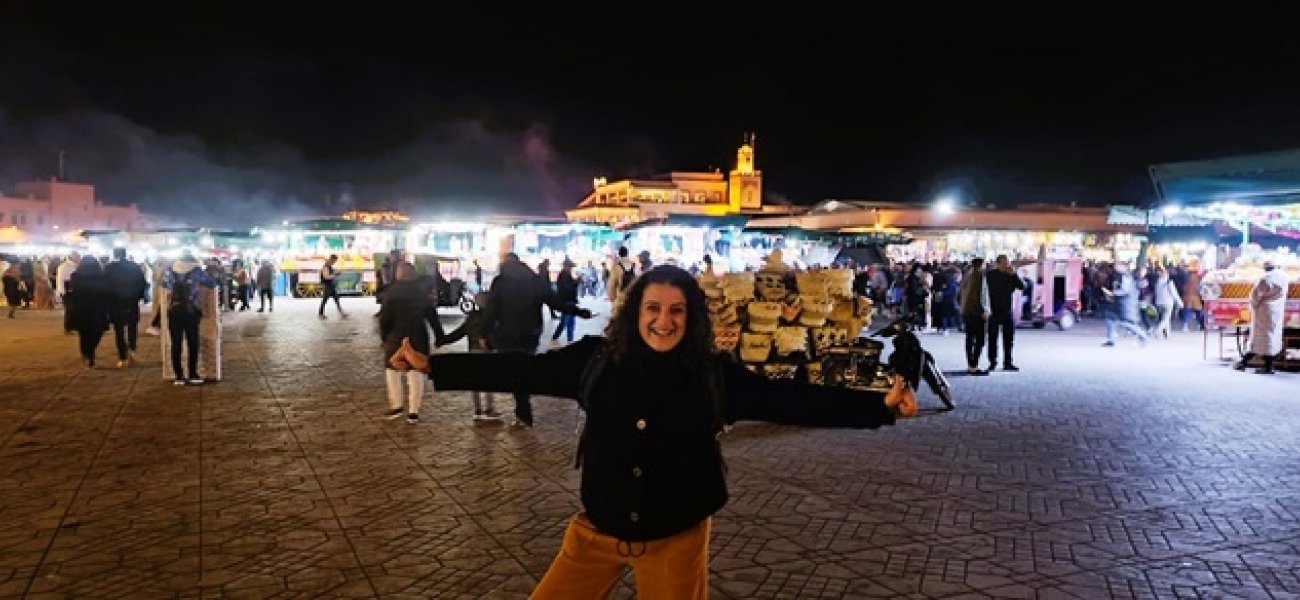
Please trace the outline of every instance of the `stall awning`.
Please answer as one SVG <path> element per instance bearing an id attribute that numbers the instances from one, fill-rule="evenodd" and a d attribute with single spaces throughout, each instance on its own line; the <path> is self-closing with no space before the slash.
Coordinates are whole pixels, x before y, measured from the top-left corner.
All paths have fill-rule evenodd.
<path id="1" fill-rule="evenodd" d="M 1217 202 L 1234 202 L 1253 205 L 1272 205 L 1300 203 L 1300 148 L 1277 152 L 1227 157 L 1217 159 L 1150 165 L 1149 172 L 1161 201 L 1186 206 L 1207 204 Z"/>
<path id="2" fill-rule="evenodd" d="M 651 219 L 639 222 L 630 226 L 629 229 L 636 229 L 655 226 L 703 227 L 718 229 L 727 228 L 742 228 L 749 222 L 749 217 L 744 215 L 728 215 L 722 216 L 675 214 L 670 214 L 665 217 L 657 219 Z"/>

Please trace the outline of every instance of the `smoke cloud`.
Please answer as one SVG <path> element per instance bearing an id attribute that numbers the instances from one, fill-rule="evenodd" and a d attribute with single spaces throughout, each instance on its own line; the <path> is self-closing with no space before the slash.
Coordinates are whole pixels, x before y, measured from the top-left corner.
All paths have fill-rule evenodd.
<path id="1" fill-rule="evenodd" d="M 345 160 L 311 161 L 296 147 L 272 141 L 215 146 L 194 135 L 160 133 L 119 115 L 85 110 L 19 122 L 0 107 L 0 191 L 11 191 L 17 181 L 58 176 L 60 151 L 64 153 L 66 180 L 96 185 L 97 197 L 108 204 L 138 203 L 140 210 L 178 225 L 244 228 L 308 216 L 337 215 L 351 208 L 395 208 L 417 217 L 475 218 L 497 213 L 536 216 L 558 216 L 563 209 L 573 206 L 586 191 L 590 170 L 574 166 L 554 148 L 546 125 L 534 124 L 518 131 L 499 131 L 476 119 L 457 120 L 428 126 L 411 144 L 381 154 Z"/>

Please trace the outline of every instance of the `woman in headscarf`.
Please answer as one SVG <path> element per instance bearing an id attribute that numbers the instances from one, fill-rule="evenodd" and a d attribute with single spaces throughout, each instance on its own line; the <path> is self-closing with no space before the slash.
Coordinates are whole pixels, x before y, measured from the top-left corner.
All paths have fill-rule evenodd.
<path id="1" fill-rule="evenodd" d="M 86 256 L 81 261 L 75 272 L 71 275 L 68 292 L 73 298 L 71 323 L 72 329 L 79 334 L 81 356 L 86 367 L 91 368 L 95 367 L 95 354 L 97 347 L 109 325 L 111 301 L 109 287 L 100 262 L 94 256 Z"/>

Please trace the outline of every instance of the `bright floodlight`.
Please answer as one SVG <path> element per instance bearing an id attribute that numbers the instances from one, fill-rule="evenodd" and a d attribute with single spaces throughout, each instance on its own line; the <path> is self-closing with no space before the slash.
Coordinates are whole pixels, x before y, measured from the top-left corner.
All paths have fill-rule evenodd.
<path id="1" fill-rule="evenodd" d="M 1176 204 L 1170 204 L 1162 207 L 1162 212 L 1167 216 L 1173 216 L 1177 215 L 1181 211 L 1181 207 Z"/>
<path id="2" fill-rule="evenodd" d="M 934 205 L 934 210 L 941 214 L 952 214 L 956 212 L 956 205 L 952 198 L 945 195 L 937 200 Z"/>

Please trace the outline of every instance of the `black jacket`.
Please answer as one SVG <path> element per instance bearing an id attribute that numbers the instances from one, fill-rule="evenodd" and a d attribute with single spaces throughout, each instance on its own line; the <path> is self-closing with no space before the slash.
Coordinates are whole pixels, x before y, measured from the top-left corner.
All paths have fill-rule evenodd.
<path id="1" fill-rule="evenodd" d="M 382 302 L 379 314 L 379 329 L 383 344 L 385 365 L 387 369 L 388 359 L 396 352 L 404 338 L 409 338 L 413 348 L 427 354 L 430 350 L 428 327 L 432 328 L 435 334 L 435 341 L 440 343 L 444 335 L 433 301 L 425 285 L 417 280 L 398 280 L 388 287 L 382 297 Z"/>
<path id="2" fill-rule="evenodd" d="M 126 259 L 111 262 L 105 267 L 104 272 L 111 293 L 116 299 L 124 301 L 138 301 L 144 298 L 148 283 L 139 264 Z"/>
<path id="3" fill-rule="evenodd" d="M 74 330 L 85 332 L 103 331 L 109 324 L 111 311 L 114 301 L 106 277 L 101 274 L 88 275 L 74 272 L 70 278 L 68 286 L 68 293 L 74 300 L 68 309 L 72 312 L 70 324 Z"/>
<path id="4" fill-rule="evenodd" d="M 1013 273 L 1007 273 L 997 269 L 991 269 L 985 275 L 989 292 L 990 312 L 993 315 L 1003 316 L 1012 314 L 1013 310 L 1012 303 L 1012 298 L 1015 290 L 1025 290 L 1025 284 L 1019 276 Z"/>
<path id="5" fill-rule="evenodd" d="M 625 541 L 658 540 L 687 530 L 723 507 L 729 498 L 714 431 L 712 407 L 703 375 L 653 355 L 608 362 L 607 371 L 597 380 L 589 404 L 580 496 L 588 517 L 600 531 Z M 873 428 L 894 422 L 894 415 L 883 403 L 884 394 L 771 380 L 754 374 L 736 363 L 722 364 L 727 421 L 752 420 L 803 426 Z M 429 372 L 439 390 L 474 390 L 541 394 L 577 399 L 582 372 L 604 339 L 589 336 L 562 349 L 538 355 L 519 353 L 479 354 L 442 354 L 431 356 Z"/>
<path id="6" fill-rule="evenodd" d="M 492 282 L 484 317 L 489 337 L 495 347 L 510 350 L 520 346 L 517 340 L 531 339 L 534 348 L 542 329 L 541 306 L 546 305 L 555 310 L 571 314 L 576 312 L 576 306 L 565 307 L 551 290 L 550 285 L 521 262 L 512 261 L 503 263 L 500 273 Z"/>

